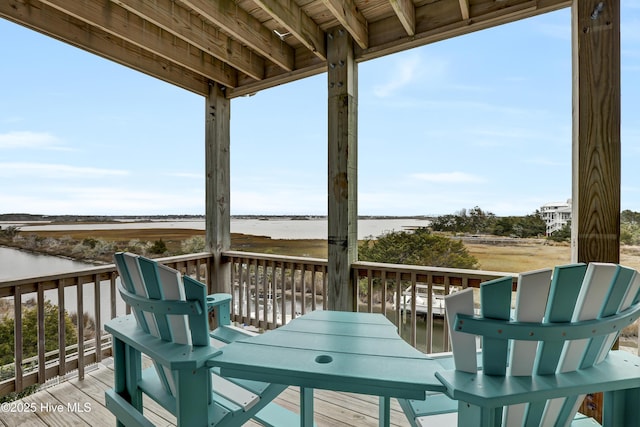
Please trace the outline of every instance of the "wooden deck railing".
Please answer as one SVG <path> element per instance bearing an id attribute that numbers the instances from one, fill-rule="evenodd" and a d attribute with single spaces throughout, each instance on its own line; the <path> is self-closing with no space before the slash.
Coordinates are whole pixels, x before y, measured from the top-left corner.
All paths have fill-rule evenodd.
<path id="1" fill-rule="evenodd" d="M 489 272 L 485 271 L 359 262 L 353 264 L 353 276 L 357 281 L 358 311 L 379 312 L 383 313 L 398 326 L 399 332 L 412 345 L 427 353 L 449 350 L 448 341 L 442 319 L 436 318 L 439 314 L 429 310 L 421 312 L 416 305 L 416 293 L 423 293 L 427 300 L 426 307 L 431 307 L 436 289 L 447 294 L 453 289 L 479 286 L 481 282 L 506 275 L 514 275 L 514 291 L 516 284 L 516 275 L 511 273 Z M 235 321 L 263 329 L 272 329 L 307 311 L 321 308 L 326 309 L 327 261 L 323 259 L 270 255 L 245 252 L 231 251 L 225 253 L 225 258 L 231 265 L 231 280 Z M 412 302 L 403 306 L 403 300 Z"/>
<path id="2" fill-rule="evenodd" d="M 233 302 L 233 320 L 262 329 L 273 329 L 304 313 L 320 308 L 326 309 L 327 262 L 323 259 L 283 256 L 234 251 L 224 252 L 225 258 L 231 265 L 231 279 Z"/>
<path id="3" fill-rule="evenodd" d="M 353 276 L 357 281 L 359 311 L 382 312 L 397 325 L 399 334 L 413 346 L 427 353 L 449 351 L 449 343 L 447 329 L 444 320 L 444 309 L 442 297 L 456 290 L 471 287 L 478 288 L 481 282 L 504 276 L 514 276 L 513 288 L 515 291 L 517 283 L 517 274 L 474 270 L 362 262 L 353 264 Z"/>
<path id="4" fill-rule="evenodd" d="M 104 322 L 126 312 L 125 304 L 117 297 L 116 286 L 117 273 L 114 264 L 67 273 L 4 281 L 0 283 L 0 298 L 6 312 L 5 318 L 13 319 L 13 345 L 7 341 L 2 348 L 2 353 L 13 352 L 13 362 L 0 367 L 0 397 L 12 392 L 20 392 L 33 384 L 43 384 L 52 379 L 76 372 L 83 379 L 85 366 L 98 362 L 103 358 L 111 355 L 110 336 L 104 334 L 102 327 Z M 210 254 L 200 253 L 162 259 L 160 261 L 185 273 L 192 275 L 200 280 L 207 275 L 210 264 Z M 69 313 L 75 313 L 75 333 L 69 335 L 65 326 L 73 316 Z M 35 331 L 35 336 L 31 333 L 25 334 L 25 330 Z M 29 312 L 33 316 L 23 316 Z"/>
<path id="5" fill-rule="evenodd" d="M 0 382 L 0 396 L 74 372 L 83 378 L 85 367 L 111 354 L 109 335 L 104 334 L 101 325 L 106 321 L 128 311 L 116 292 L 117 273 L 113 264 L 69 273 L 0 282 L 0 295 L 14 320 L 14 361 L 1 369 L 9 373 Z M 483 281 L 509 273 L 359 262 L 353 265 L 353 277 L 357 284 L 358 311 L 382 312 L 397 325 L 400 333 L 408 342 L 427 353 L 448 350 L 448 341 L 443 323 L 435 309 L 421 312 L 415 296 L 421 292 L 426 296 L 426 307 L 432 307 L 435 291 L 447 293 L 453 288 L 476 287 Z M 306 312 L 326 308 L 327 260 L 230 251 L 223 254 L 223 261 L 229 263 L 231 287 L 233 295 L 232 320 L 262 329 L 273 329 Z M 164 263 L 204 282 L 209 279 L 212 259 L 208 252 L 160 259 Z M 89 316 L 76 315 L 75 327 L 78 335 L 71 342 L 64 326 L 70 313 L 85 313 Z M 34 328 L 27 322 L 35 322 L 36 337 L 24 335 L 25 328 Z M 22 315 L 35 307 L 35 321 Z M 46 314 L 48 305 L 55 307 L 53 316 Z"/>

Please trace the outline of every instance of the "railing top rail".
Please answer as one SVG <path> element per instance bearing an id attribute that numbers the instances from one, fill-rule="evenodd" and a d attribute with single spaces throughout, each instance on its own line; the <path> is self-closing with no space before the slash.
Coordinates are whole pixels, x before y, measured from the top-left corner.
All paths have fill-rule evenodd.
<path id="1" fill-rule="evenodd" d="M 86 276 L 99 275 L 107 275 L 116 271 L 115 264 L 107 264 L 98 266 L 81 269 L 76 269 L 72 271 L 53 274 L 49 274 L 38 276 L 33 276 L 21 278 L 0 281 L 0 290 L 7 288 L 11 288 L 22 285 L 31 285 L 35 283 L 45 282 L 49 282 Z M 204 252 L 175 256 L 159 258 L 156 260 L 161 263 L 175 263 L 186 262 L 200 259 L 210 257 L 211 253 Z"/>
<path id="2" fill-rule="evenodd" d="M 408 271 L 414 271 L 418 273 L 439 273 L 444 275 L 471 276 L 475 277 L 479 276 L 496 277 L 504 277 L 509 276 L 517 278 L 519 273 L 507 272 L 487 271 L 481 270 L 463 269 L 444 267 L 421 266 L 417 265 L 399 264 L 392 264 L 362 261 L 358 261 L 352 264 L 352 268 L 365 269 L 395 271 L 407 272 Z"/>
<path id="3" fill-rule="evenodd" d="M 42 282 L 47 282 L 66 279 L 79 277 L 83 276 L 109 274 L 115 271 L 115 264 L 108 264 L 102 266 L 90 267 L 83 269 L 78 269 L 68 272 L 53 274 L 49 274 L 38 276 L 33 276 L 15 279 L 5 280 L 0 282 L 0 289 L 9 288 L 22 285 L 27 285 Z"/>
<path id="4" fill-rule="evenodd" d="M 202 259 L 208 258 L 212 257 L 212 254 L 208 252 L 198 252 L 200 253 L 195 253 L 165 257 L 153 259 L 156 261 L 162 263 L 177 263 Z"/>
<path id="5" fill-rule="evenodd" d="M 296 256 L 290 256 L 269 254 L 239 251 L 224 251 L 222 254 L 227 257 L 261 259 L 278 262 L 293 262 L 309 264 L 327 265 L 327 259 Z"/>

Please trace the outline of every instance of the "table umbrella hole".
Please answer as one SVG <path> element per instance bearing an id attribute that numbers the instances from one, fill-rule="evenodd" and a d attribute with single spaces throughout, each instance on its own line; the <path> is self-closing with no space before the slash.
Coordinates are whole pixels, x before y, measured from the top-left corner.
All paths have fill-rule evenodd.
<path id="1" fill-rule="evenodd" d="M 316 363 L 325 364 L 329 363 L 333 361 L 333 358 L 329 355 L 320 355 L 315 358 Z"/>

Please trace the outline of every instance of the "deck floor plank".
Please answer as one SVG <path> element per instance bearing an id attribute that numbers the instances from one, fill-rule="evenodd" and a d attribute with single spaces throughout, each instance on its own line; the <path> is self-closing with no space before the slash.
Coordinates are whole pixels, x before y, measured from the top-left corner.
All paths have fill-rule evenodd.
<path id="1" fill-rule="evenodd" d="M 75 388 L 70 383 L 66 382 L 32 395 L 30 401 L 34 402 L 36 406 L 34 414 L 44 422 L 48 426 L 54 427 L 77 426 L 86 426 L 87 422 L 83 421 L 76 412 L 68 410 L 67 403 L 73 404 L 74 400 L 68 398 L 70 391 Z M 50 393 L 55 389 L 55 394 Z M 57 396 L 61 396 L 60 400 Z"/>
<path id="2" fill-rule="evenodd" d="M 10 413 L 0 412 L 0 426 L 9 427 L 35 427 L 54 426 L 111 427 L 115 425 L 115 417 L 104 407 L 104 392 L 113 386 L 113 367 L 108 358 L 98 369 L 87 370 L 84 380 L 73 378 L 59 384 L 49 387 L 23 399 L 24 404 L 34 404 L 37 410 L 33 412 Z M 355 427 L 376 427 L 378 423 L 378 397 L 320 390 L 314 390 L 315 421 L 318 427 L 350 426 Z M 144 413 L 155 425 L 164 427 L 175 426 L 175 418 L 154 401 L 146 397 L 144 401 Z M 278 404 L 295 412 L 299 411 L 299 389 L 291 386 L 275 400 Z M 391 426 L 396 427 L 410 426 L 395 399 L 392 399 L 391 414 Z M 47 403 L 63 405 L 64 412 L 40 411 L 42 405 Z M 72 411 L 67 405 L 79 404 L 79 408 L 84 408 L 84 403 L 88 403 L 92 409 L 87 412 Z M 258 427 L 258 423 L 252 421 L 245 424 L 245 427 Z"/>
<path id="3" fill-rule="evenodd" d="M 31 411 L 31 405 L 37 405 L 35 410 L 39 410 L 39 400 L 30 396 L 21 400 L 23 406 L 17 405 L 18 402 L 11 402 L 9 407 L 5 408 L 5 410 L 0 413 L 0 420 L 5 427 L 44 427 L 48 425 L 34 414 L 36 413 Z M 25 405 L 29 405 L 29 409 L 25 409 Z"/>

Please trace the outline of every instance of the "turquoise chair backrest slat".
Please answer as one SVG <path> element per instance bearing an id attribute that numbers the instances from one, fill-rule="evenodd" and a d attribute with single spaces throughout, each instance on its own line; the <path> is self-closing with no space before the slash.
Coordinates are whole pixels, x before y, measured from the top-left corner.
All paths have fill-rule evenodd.
<path id="1" fill-rule="evenodd" d="M 198 346 L 206 346 L 210 345 L 209 328 L 208 319 L 206 313 L 206 302 L 207 294 L 205 286 L 203 284 L 188 276 L 184 276 L 183 280 L 185 295 L 186 299 L 201 301 L 203 304 L 204 314 L 200 316 L 193 316 L 189 318 L 189 322 L 191 331 L 191 340 L 193 345 Z"/>
<path id="2" fill-rule="evenodd" d="M 165 298 L 160 281 L 156 263 L 144 258 L 137 258 L 143 279 L 144 288 L 148 298 L 153 300 L 180 299 L 178 298 Z M 166 341 L 175 341 L 185 345 L 187 343 L 178 341 L 174 338 L 173 329 L 169 324 L 168 316 L 163 314 L 152 313 L 158 332 L 160 338 Z M 179 333 L 179 337 L 183 338 L 184 334 Z"/>
<path id="3" fill-rule="evenodd" d="M 505 277 L 483 283 L 481 286 L 481 303 L 480 305 L 482 316 L 488 318 L 502 320 L 509 320 L 511 311 L 512 283 L 512 277 Z M 508 339 L 500 339 L 483 337 L 483 349 L 487 349 L 482 354 L 484 372 L 490 375 L 504 375 L 506 371 L 508 350 Z"/>
<path id="4" fill-rule="evenodd" d="M 554 270 L 550 287 L 548 300 L 544 320 L 549 323 L 558 323 L 567 322 L 571 320 L 586 271 L 586 264 L 571 264 L 573 265 L 558 266 Z M 555 373 L 564 347 L 564 342 L 542 342 L 539 346 L 539 353 L 536 372 L 542 375 Z"/>
<path id="5" fill-rule="evenodd" d="M 618 266 L 612 279 L 613 282 L 603 303 L 598 317 L 605 317 L 617 314 L 620 310 L 626 293 L 630 290 L 631 286 L 628 285 L 632 282 L 635 270 Z M 581 362 L 580 369 L 584 369 L 594 365 L 598 361 L 603 349 L 609 341 L 610 337 L 617 337 L 617 332 L 608 335 L 600 336 L 593 338 L 589 343 L 586 349 L 585 354 Z"/>

